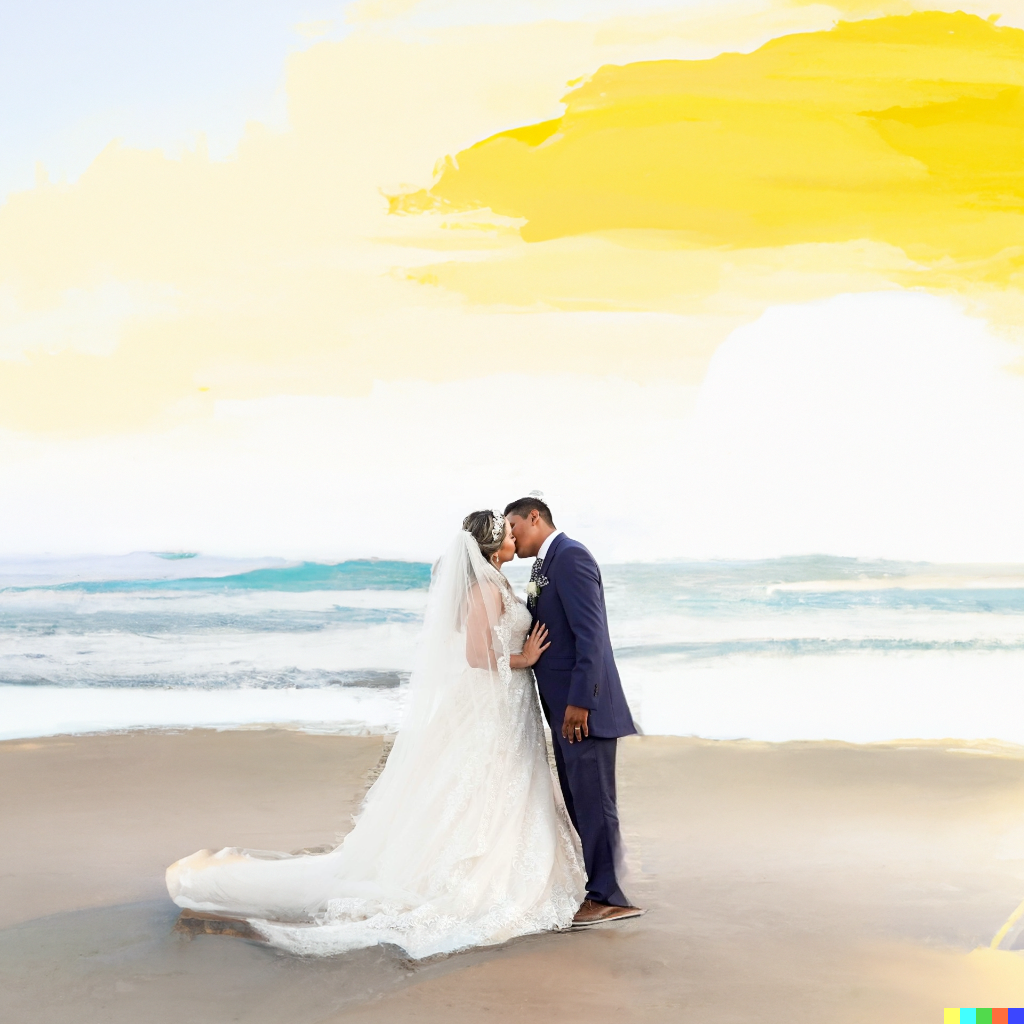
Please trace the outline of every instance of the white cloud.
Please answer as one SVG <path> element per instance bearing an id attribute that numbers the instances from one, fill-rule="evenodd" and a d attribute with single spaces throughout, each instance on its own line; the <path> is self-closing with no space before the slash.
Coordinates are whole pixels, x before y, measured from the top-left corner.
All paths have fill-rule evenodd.
<path id="1" fill-rule="evenodd" d="M 687 498 L 686 527 L 697 542 L 695 550 L 749 557 L 808 552 L 946 560 L 1024 560 L 1024 542 L 1019 515 L 1024 487 L 1019 468 L 1024 442 L 1024 380 L 1004 369 L 1020 352 L 990 335 L 984 322 L 964 315 L 952 301 L 926 295 L 889 293 L 838 297 L 820 303 L 771 309 L 755 323 L 737 330 L 715 354 L 697 404 L 687 458 L 682 462 Z"/>
<path id="2" fill-rule="evenodd" d="M 236 555 L 432 557 L 469 509 L 493 506 L 538 487 L 548 492 L 562 524 L 608 561 L 693 556 L 760 557 L 811 552 L 933 560 L 1024 560 L 1019 514 L 1024 494 L 1018 454 L 1024 449 L 1024 381 L 1003 369 L 1015 352 L 949 301 L 922 295 L 890 293 L 839 297 L 825 302 L 773 309 L 720 346 L 694 406 L 695 388 L 583 377 L 507 376 L 440 384 L 410 381 L 380 384 L 364 397 L 285 397 L 218 403 L 215 420 L 157 433 L 69 441 L 9 436 L 0 449 L 0 527 L 8 554 L 183 549 Z"/>

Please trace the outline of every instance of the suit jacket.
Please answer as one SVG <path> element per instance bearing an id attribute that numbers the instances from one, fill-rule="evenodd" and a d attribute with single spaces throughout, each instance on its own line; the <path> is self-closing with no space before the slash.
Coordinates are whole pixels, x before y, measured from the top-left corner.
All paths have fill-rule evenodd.
<path id="1" fill-rule="evenodd" d="M 542 574 L 549 582 L 542 588 L 532 611 L 534 620 L 546 624 L 550 646 L 533 666 L 547 719 L 556 729 L 560 728 L 568 704 L 589 709 L 588 729 L 592 736 L 611 738 L 634 734 L 636 730 L 622 687 L 612 652 L 602 580 L 598 565 L 586 547 L 563 534 L 553 539 L 542 566 Z"/>

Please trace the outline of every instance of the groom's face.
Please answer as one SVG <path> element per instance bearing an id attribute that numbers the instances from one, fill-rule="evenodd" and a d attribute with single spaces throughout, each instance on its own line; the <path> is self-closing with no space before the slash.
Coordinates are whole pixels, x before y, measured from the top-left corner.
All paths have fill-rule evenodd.
<path id="1" fill-rule="evenodd" d="M 526 518 L 513 514 L 508 515 L 508 521 L 516 543 L 516 555 L 521 558 L 531 558 L 537 555 L 545 537 L 545 531 L 540 527 L 541 521 L 538 511 L 532 510 Z"/>

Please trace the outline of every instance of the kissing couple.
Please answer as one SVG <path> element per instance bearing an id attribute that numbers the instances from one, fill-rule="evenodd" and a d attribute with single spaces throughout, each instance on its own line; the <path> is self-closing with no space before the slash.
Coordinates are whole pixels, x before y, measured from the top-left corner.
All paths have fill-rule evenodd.
<path id="1" fill-rule="evenodd" d="M 330 955 L 381 943 L 395 944 L 415 959 L 506 941 L 533 932 L 590 926 L 638 916 L 616 879 L 620 847 L 615 778 L 616 738 L 636 733 L 611 649 L 601 573 L 589 550 L 557 529 L 547 503 L 535 496 L 511 502 L 503 511 L 473 512 L 433 570 L 417 663 L 410 680 L 409 703 L 384 770 L 368 792 L 352 831 L 330 853 L 297 855 L 235 848 L 199 851 L 167 868 L 167 888 L 174 902 L 193 913 L 245 920 L 256 934 L 277 947 L 299 954 Z M 516 596 L 501 567 L 515 556 L 534 559 L 525 604 Z M 558 786 L 549 768 L 541 709 L 551 728 Z"/>

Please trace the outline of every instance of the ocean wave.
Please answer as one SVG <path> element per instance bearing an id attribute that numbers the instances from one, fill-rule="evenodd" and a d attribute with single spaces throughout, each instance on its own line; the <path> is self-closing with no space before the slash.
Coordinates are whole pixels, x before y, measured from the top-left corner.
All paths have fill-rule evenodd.
<path id="1" fill-rule="evenodd" d="M 791 637 L 730 640 L 714 642 L 667 642 L 615 647 L 615 654 L 618 659 L 656 658 L 671 655 L 681 660 L 723 659 L 738 656 L 784 657 L 788 658 L 834 656 L 862 653 L 889 654 L 919 654 L 931 652 L 953 654 L 1011 652 L 1024 652 L 1024 640 L 979 639 L 920 640 L 894 637 L 847 638 Z"/>
<path id="2" fill-rule="evenodd" d="M 5 622 L 0 627 L 0 638 L 5 632 L 23 635 L 52 635 L 57 631 L 83 636 L 98 633 L 136 635 L 188 635 L 242 630 L 253 633 L 298 633 L 321 632 L 342 626 L 362 627 L 392 624 L 418 624 L 423 616 L 417 611 L 389 608 L 364 608 L 336 605 L 316 610 L 269 609 L 253 610 L 239 609 L 183 610 L 171 615 L 165 611 L 143 608 L 112 612 L 96 609 L 68 612 L 40 609 L 22 612 L 16 623 Z"/>
<path id="3" fill-rule="evenodd" d="M 0 692 L 55 728 L 66 718 L 53 693 L 72 693 L 85 722 L 101 706 L 113 721 L 161 722 L 278 721 L 282 715 L 313 728 L 319 709 L 352 728 L 361 713 L 392 722 L 404 699 L 427 599 L 428 563 L 363 560 L 291 563 L 269 559 L 240 562 L 200 555 L 172 559 L 144 553 L 120 558 L 0 565 Z M 659 718 L 683 693 L 674 729 L 688 729 L 695 686 L 714 688 L 736 679 L 745 694 L 764 686 L 782 706 L 790 706 L 796 680 L 810 692 L 817 681 L 856 690 L 860 673 L 928 681 L 934 672 L 966 693 L 974 677 L 988 677 L 999 692 L 1024 670 L 1024 575 L 1019 567 L 964 567 L 809 557 L 746 563 L 679 563 L 603 566 L 612 639 L 629 697 L 648 732 L 669 729 Z M 531 565 L 515 560 L 505 570 L 521 592 Z M 114 693 L 139 702 L 132 714 L 115 712 Z"/>
<path id="4" fill-rule="evenodd" d="M 430 565 L 425 563 L 368 559 L 333 563 L 303 562 L 298 564 L 252 569 L 243 573 L 188 576 L 184 577 L 77 579 L 56 583 L 31 584 L 24 581 L 5 588 L 14 590 L 43 589 L 97 594 L 115 592 L 200 591 L 229 593 L 233 591 L 263 591 L 284 592 L 372 590 L 426 590 L 430 579 Z"/>
<path id="5" fill-rule="evenodd" d="M 356 670 L 299 669 L 293 668 L 270 671 L 249 666 L 230 670 L 223 669 L 197 672 L 176 672 L 171 671 L 114 675 L 79 673 L 59 684 L 61 689 L 101 688 L 138 689 L 238 690 L 263 689 L 291 690 L 336 688 L 395 689 L 408 682 L 410 672 L 366 669 Z M 53 687 L 54 679 L 44 674 L 12 675 L 0 672 L 0 686 L 33 687 Z"/>

